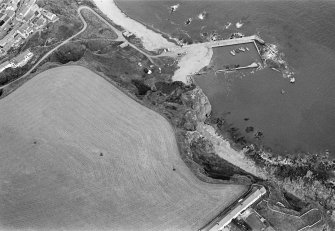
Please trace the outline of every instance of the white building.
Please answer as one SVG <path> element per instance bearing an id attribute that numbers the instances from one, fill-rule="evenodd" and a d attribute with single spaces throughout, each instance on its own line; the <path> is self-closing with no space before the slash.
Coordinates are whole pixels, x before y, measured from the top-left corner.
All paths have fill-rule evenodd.
<path id="1" fill-rule="evenodd" d="M 122 33 L 124 37 L 128 38 L 132 36 L 134 34 L 128 31 L 123 31 Z"/>
<path id="2" fill-rule="evenodd" d="M 124 48 L 128 46 L 130 44 L 128 42 L 124 42 L 118 46 L 122 47 L 120 48 Z"/>
<path id="3" fill-rule="evenodd" d="M 10 61 L 13 68 L 21 67 L 27 64 L 29 60 L 33 57 L 33 53 L 28 50 L 25 51 Z"/>
<path id="4" fill-rule="evenodd" d="M 5 63 L 0 64 L 0 73 L 6 69 L 12 66 L 10 62 L 8 61 L 3 62 Z"/>
<path id="5" fill-rule="evenodd" d="M 254 203 L 264 195 L 266 194 L 266 190 L 264 187 L 260 187 L 262 188 L 256 190 L 249 195 L 245 198 L 237 203 L 224 217 L 210 228 L 209 231 L 223 231 L 226 226 L 235 218 L 238 216 L 250 206 Z"/>
<path id="6" fill-rule="evenodd" d="M 42 12 L 43 16 L 44 16 L 50 21 L 54 23 L 55 22 L 59 19 L 56 15 L 46 10 L 42 10 Z"/>

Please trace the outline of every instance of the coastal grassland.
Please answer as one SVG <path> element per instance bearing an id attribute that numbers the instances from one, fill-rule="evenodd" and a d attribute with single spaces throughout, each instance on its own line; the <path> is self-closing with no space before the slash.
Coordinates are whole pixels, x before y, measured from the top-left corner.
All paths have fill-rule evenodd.
<path id="1" fill-rule="evenodd" d="M 81 13 L 88 25 L 85 31 L 76 38 L 77 39 L 97 39 L 101 38 L 108 39 L 115 39 L 118 37 L 116 33 L 112 30 L 113 29 L 104 23 L 102 23 L 100 19 L 90 11 L 86 10 L 82 10 Z"/>
<path id="2" fill-rule="evenodd" d="M 194 230 L 202 226 L 247 190 L 246 186 L 238 185 L 207 184 L 196 178 L 180 157 L 173 129 L 163 117 L 133 100 L 98 75 L 85 68 L 77 66 L 66 66 L 45 71 L 38 75 L 11 94 L 0 101 L 0 186 L 0 219 L 1 229 L 25 229 L 72 230 L 76 229 L 95 230 L 110 228 L 114 230 Z"/>

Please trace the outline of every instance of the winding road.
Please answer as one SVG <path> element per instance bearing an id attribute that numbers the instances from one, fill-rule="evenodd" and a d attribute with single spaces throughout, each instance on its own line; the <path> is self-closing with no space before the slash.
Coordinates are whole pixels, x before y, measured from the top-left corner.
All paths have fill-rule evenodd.
<path id="1" fill-rule="evenodd" d="M 152 56 L 144 52 L 133 44 L 129 43 L 123 36 L 121 31 L 120 31 L 112 25 L 95 11 L 89 7 L 85 6 L 80 6 L 77 11 L 80 18 L 83 24 L 83 28 L 78 32 L 65 40 L 61 43 L 49 51 L 38 61 L 23 75 L 17 79 L 5 85 L 1 86 L 0 85 L 0 89 L 2 89 L 13 83 L 14 83 L 26 77 L 42 62 L 50 55 L 59 48 L 67 43 L 74 38 L 75 38 L 85 31 L 87 28 L 87 23 L 81 13 L 82 10 L 88 10 L 92 12 L 95 15 L 102 21 L 112 28 L 117 35 L 118 37 L 114 40 L 117 41 L 128 42 L 130 46 L 138 51 L 144 55 L 153 63 Z"/>

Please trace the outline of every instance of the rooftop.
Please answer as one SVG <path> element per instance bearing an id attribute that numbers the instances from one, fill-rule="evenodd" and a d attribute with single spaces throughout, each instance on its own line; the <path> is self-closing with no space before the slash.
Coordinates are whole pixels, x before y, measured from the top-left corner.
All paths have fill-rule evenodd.
<path id="1" fill-rule="evenodd" d="M 9 65 L 9 61 L 6 61 L 0 64 L 0 69 L 1 69 Z"/>
<path id="2" fill-rule="evenodd" d="M 29 21 L 34 15 L 35 11 L 31 10 L 30 10 L 24 18 L 25 21 Z"/>
<path id="3" fill-rule="evenodd" d="M 12 40 L 14 35 L 14 31 L 11 32 L 4 37 L 4 38 L 0 40 L 0 46 L 4 46 L 4 45 Z"/>
<path id="4" fill-rule="evenodd" d="M 46 23 L 46 19 L 42 17 L 38 18 L 38 19 L 35 23 L 36 26 L 38 27 L 42 26 Z"/>
<path id="5" fill-rule="evenodd" d="M 15 11 L 11 10 L 7 10 L 6 12 L 7 16 L 11 18 L 15 16 Z"/>
<path id="6" fill-rule="evenodd" d="M 25 51 L 19 54 L 19 55 L 12 59 L 13 62 L 17 62 L 18 63 L 22 62 L 29 53 L 31 53 L 31 52 L 29 49 Z"/>
<path id="7" fill-rule="evenodd" d="M 261 197 L 266 193 L 266 189 L 263 187 L 260 188 L 255 190 L 255 189 L 247 196 L 240 201 L 230 209 L 224 217 L 211 228 L 210 227 L 210 231 L 216 231 L 223 230 L 225 226 L 229 224 L 231 220 L 235 218 L 242 212 L 250 206 Z"/>
<path id="8" fill-rule="evenodd" d="M 17 30 L 21 32 L 21 33 L 25 33 L 25 30 L 26 32 L 29 28 L 29 25 L 26 23 L 25 23 Z"/>

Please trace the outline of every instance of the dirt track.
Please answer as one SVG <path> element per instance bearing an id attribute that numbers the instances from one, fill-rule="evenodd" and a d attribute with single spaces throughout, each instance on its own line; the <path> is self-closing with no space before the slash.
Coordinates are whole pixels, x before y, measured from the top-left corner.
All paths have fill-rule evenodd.
<path id="1" fill-rule="evenodd" d="M 76 66 L 68 66 L 49 70 L 38 75 L 7 97 L 0 101 L 0 230 L 14 229 L 47 230 L 196 230 L 210 220 L 221 210 L 241 195 L 247 189 L 243 186 L 229 185 L 212 185 L 199 181 L 186 166 L 180 158 L 172 129 L 168 122 L 159 115 L 137 103 L 99 76 L 85 68 Z"/>

